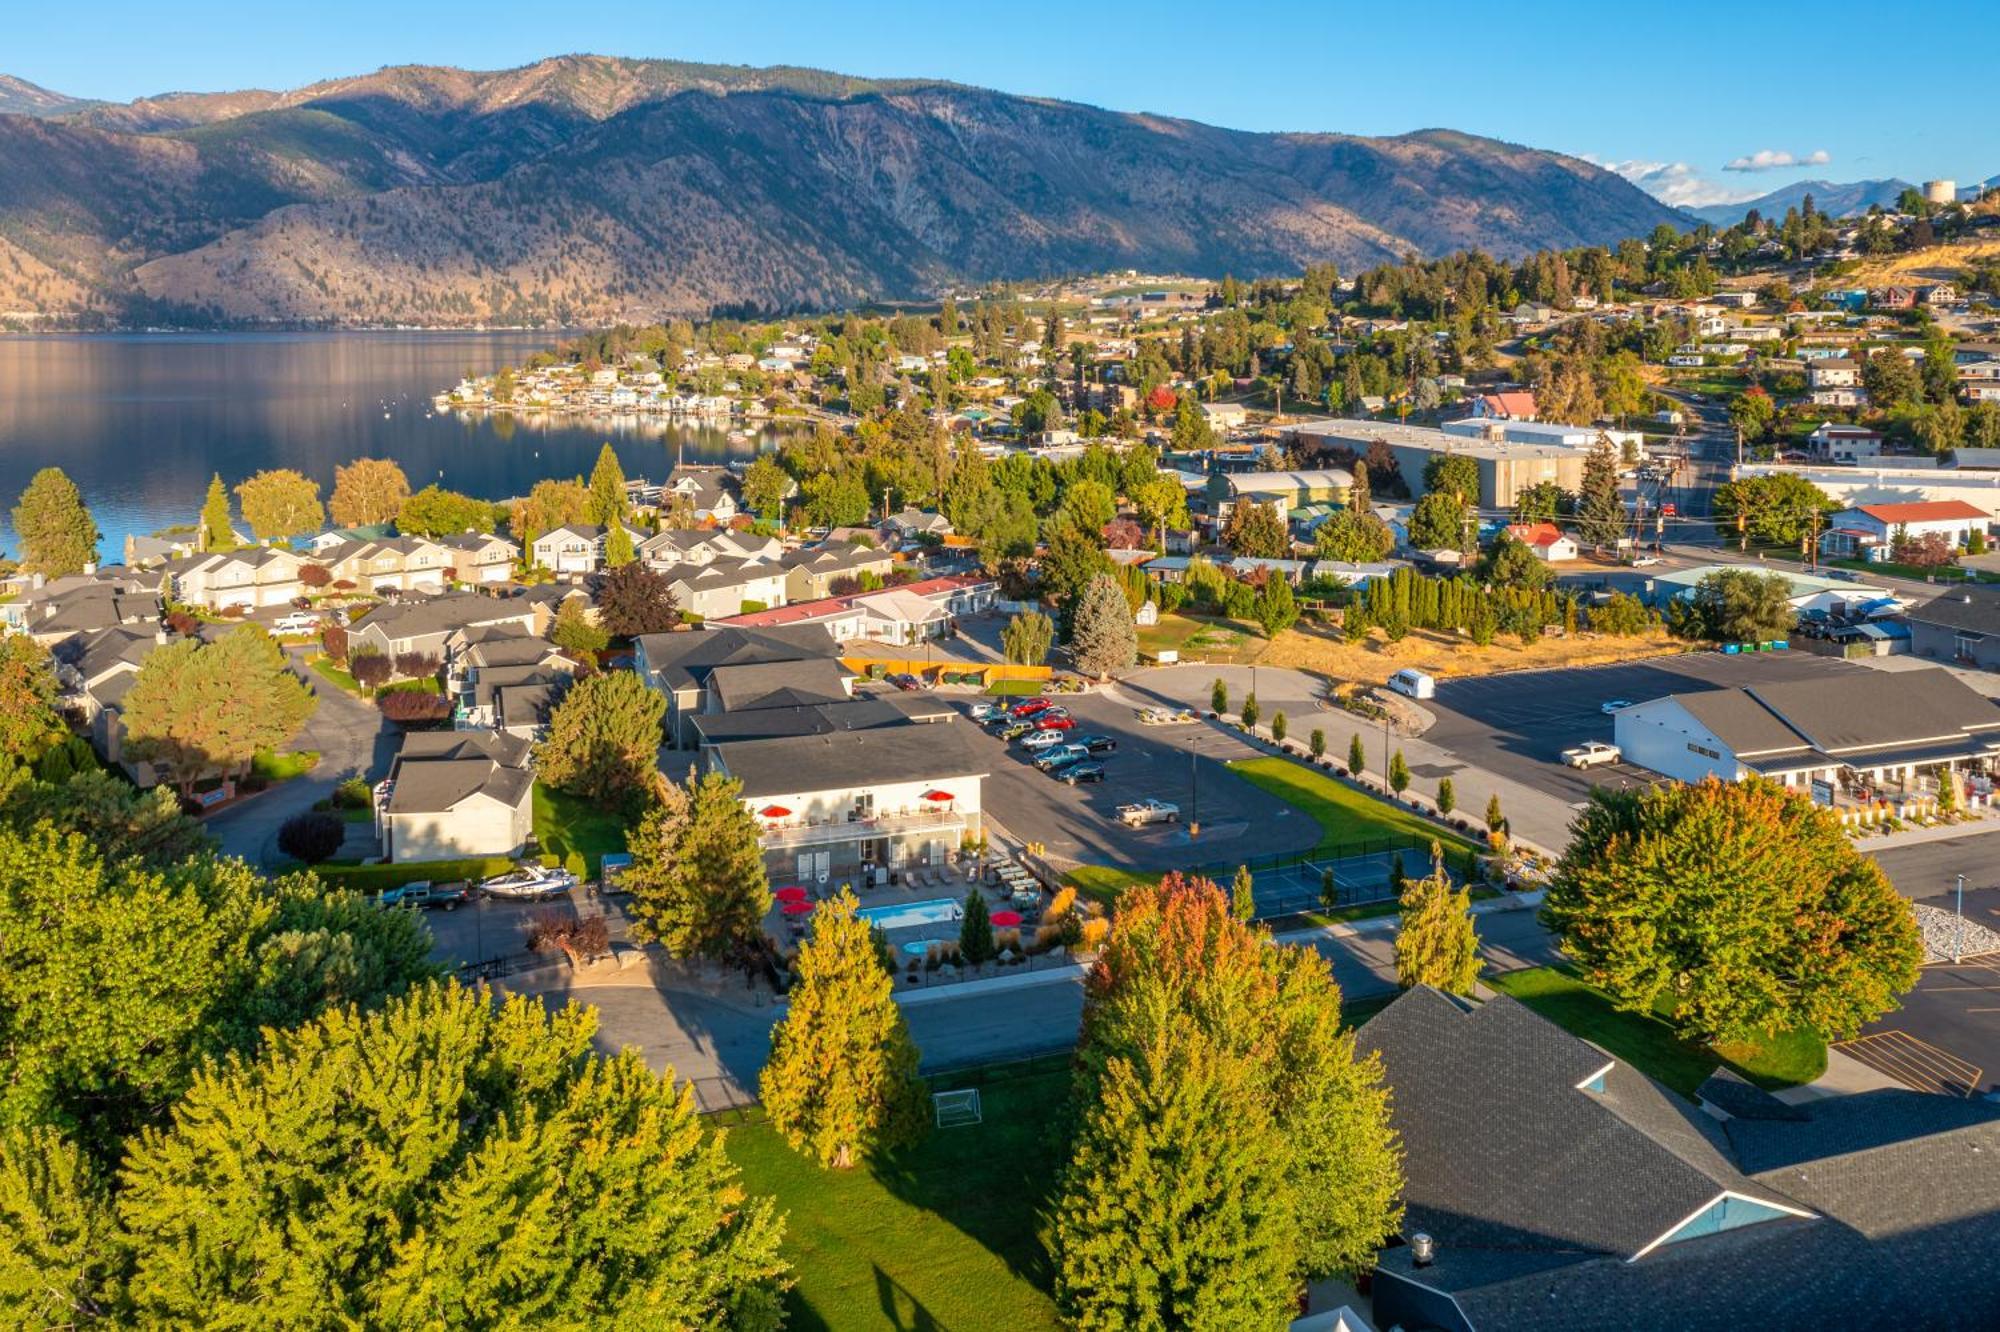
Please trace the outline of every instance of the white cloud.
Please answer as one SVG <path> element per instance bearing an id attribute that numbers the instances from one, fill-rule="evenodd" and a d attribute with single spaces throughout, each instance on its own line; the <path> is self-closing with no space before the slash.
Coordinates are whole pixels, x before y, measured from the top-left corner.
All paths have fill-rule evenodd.
<path id="1" fill-rule="evenodd" d="M 1696 207 L 1737 202 L 1756 197 L 1761 191 L 1742 191 L 1702 177 L 1693 166 L 1685 162 L 1666 162 L 1635 159 L 1621 161 L 1600 159 L 1585 154 L 1585 159 L 1617 174 L 1663 202 L 1675 207 Z"/>
<path id="2" fill-rule="evenodd" d="M 1830 154 L 1823 148 L 1801 156 L 1781 150 L 1762 149 L 1753 153 L 1735 158 L 1726 164 L 1723 169 L 1736 172 L 1754 172 L 1826 165 L 1832 161 Z"/>

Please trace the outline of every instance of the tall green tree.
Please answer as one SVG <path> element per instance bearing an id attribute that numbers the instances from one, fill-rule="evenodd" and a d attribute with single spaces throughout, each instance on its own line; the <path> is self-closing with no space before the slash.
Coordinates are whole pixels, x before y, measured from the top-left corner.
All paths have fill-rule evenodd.
<path id="1" fill-rule="evenodd" d="M 1412 774 L 1400 748 L 1393 753 L 1390 761 L 1388 775 L 1389 786 L 1399 798 L 1410 785 Z"/>
<path id="2" fill-rule="evenodd" d="M 629 529 L 621 522 L 611 526 L 606 533 L 604 562 L 607 567 L 614 570 L 630 566 L 636 558 L 636 547 Z"/>
<path id="3" fill-rule="evenodd" d="M 227 490 L 218 473 L 212 475 L 199 519 L 198 530 L 198 547 L 205 551 L 227 551 L 235 548 L 238 543 L 232 520 Z"/>
<path id="4" fill-rule="evenodd" d="M 390 459 L 359 458 L 346 465 L 335 467 L 335 485 L 328 503 L 333 522 L 347 528 L 383 524 L 395 520 L 412 493 L 403 468 Z"/>
<path id="5" fill-rule="evenodd" d="M 753 511 L 766 520 L 775 521 L 782 517 L 784 502 L 794 489 L 792 479 L 775 457 L 769 454 L 760 454 L 745 471 L 741 485 L 744 502 Z"/>
<path id="6" fill-rule="evenodd" d="M 666 699 L 632 672 L 620 671 L 588 677 L 574 684 L 551 712 L 548 732 L 536 749 L 538 777 L 552 786 L 595 800 L 622 803 L 644 793 L 655 781 Z"/>
<path id="7" fill-rule="evenodd" d="M 1669 784 L 1640 793 L 1597 792 L 1579 817 L 1544 904 L 1544 916 L 1586 976 L 1632 1012 L 1664 1011 L 1684 1032 L 1706 1039 L 1750 1039 L 1804 1027 L 1830 1039 L 1846 1038 L 1889 1009 L 1916 982 L 1923 952 L 1914 916 L 1873 859 L 1859 852 L 1831 811 L 1763 778 L 1726 784 L 1712 777 L 1698 784 Z"/>
<path id="8" fill-rule="evenodd" d="M 1346 765 L 1349 777 L 1359 780 L 1365 771 L 1366 757 L 1363 741 L 1359 732 L 1355 732 L 1351 736 Z"/>
<path id="9" fill-rule="evenodd" d="M 759 1095 L 774 1125 L 793 1147 L 826 1167 L 845 1169 L 879 1152 L 918 1141 L 928 1128 L 928 1102 L 918 1070 L 919 1056 L 892 992 L 894 979 L 882 965 L 869 926 L 855 914 L 859 903 L 844 889 L 837 899 L 822 903 L 814 913 L 811 935 L 800 949 L 786 1014 L 772 1030 L 772 1052 L 760 1078 Z"/>
<path id="10" fill-rule="evenodd" d="M 1314 533 L 1315 553 L 1318 559 L 1347 563 L 1370 563 L 1383 560 L 1394 547 L 1394 534 L 1385 522 L 1367 510 L 1351 507 L 1337 511 L 1322 521 Z"/>
<path id="11" fill-rule="evenodd" d="M 1002 630 L 1002 647 L 1008 663 L 1039 666 L 1045 661 L 1054 641 L 1055 625 L 1047 616 L 1033 610 L 1013 615 Z"/>
<path id="12" fill-rule="evenodd" d="M 410 496 L 399 508 L 396 518 L 397 529 L 403 534 L 436 537 L 471 532 L 495 533 L 505 517 L 499 506 L 431 484 Z"/>
<path id="13" fill-rule="evenodd" d="M 1628 533 L 1628 517 L 1619 489 L 1617 457 L 1608 441 L 1600 438 L 1586 456 L 1576 512 L 1576 526 L 1579 539 L 1598 550 L 1613 546 Z"/>
<path id="14" fill-rule="evenodd" d="M 734 960 L 754 951 L 763 938 L 763 922 L 773 905 L 756 822 L 741 800 L 741 782 L 713 771 L 680 786 L 660 780 L 630 842 L 634 862 L 624 879 L 632 894 L 635 929 L 642 938 L 659 940 L 674 956 Z"/>
<path id="15" fill-rule="evenodd" d="M 95 560 L 99 531 L 75 484 L 57 467 L 44 467 L 35 473 L 12 512 L 13 527 L 21 545 L 20 567 L 26 573 L 39 573 L 53 579 L 78 573 Z"/>
<path id="16" fill-rule="evenodd" d="M 1137 660 L 1137 635 L 1131 608 L 1124 593 L 1109 574 L 1097 574 L 1085 588 L 1075 614 L 1075 624 L 1071 642 L 1073 659 L 1079 672 L 1103 680 L 1113 672 L 1129 668 Z"/>
<path id="17" fill-rule="evenodd" d="M 1408 532 L 1410 545 L 1419 550 L 1456 550 L 1466 548 L 1470 539 L 1467 507 L 1454 490 L 1441 489 L 1427 492 L 1414 506 L 1408 525 Z"/>
<path id="18" fill-rule="evenodd" d="M 244 520 L 259 540 L 271 540 L 316 531 L 324 526 L 326 519 L 318 484 L 294 469 L 270 469 L 251 476 L 237 486 L 236 492 Z"/>
<path id="19" fill-rule="evenodd" d="M 296 736 L 317 705 L 311 690 L 291 671 L 283 648 L 259 626 L 241 624 L 211 643 L 189 638 L 154 649 L 144 659 L 122 704 L 128 755 L 150 763 L 185 792 L 204 776 L 245 773 L 258 750 L 279 751 Z"/>
<path id="20" fill-rule="evenodd" d="M 1289 580 L 1281 574 L 1273 573 L 1257 597 L 1255 615 L 1267 638 L 1274 638 L 1297 622 L 1299 612 L 1296 599 Z"/>
<path id="21" fill-rule="evenodd" d="M 590 477 L 587 513 L 588 521 L 599 526 L 612 527 L 622 524 L 628 518 L 630 509 L 622 467 L 612 447 L 607 442 L 602 445 Z"/>
<path id="22" fill-rule="evenodd" d="M 966 897 L 960 923 L 959 946 L 960 955 L 964 962 L 975 966 L 991 960 L 997 955 L 991 917 L 982 893 L 975 887 Z"/>
<path id="23" fill-rule="evenodd" d="M 1791 603 L 1791 582 L 1780 573 L 1761 574 L 1749 569 L 1726 569 L 1704 576 L 1697 584 L 1689 603 L 1694 615 L 1693 624 L 1701 636 L 1724 642 L 1764 642 L 1787 638 L 1796 627 L 1798 615 Z"/>
<path id="24" fill-rule="evenodd" d="M 117 1203 L 120 1240 L 133 1274 L 125 1289 L 136 1324 L 229 1326 L 618 1325 L 776 1329 L 781 1323 L 781 1226 L 768 1200 L 748 1198 L 717 1134 L 702 1125 L 691 1090 L 647 1069 L 636 1051 L 596 1055 L 594 1011 L 572 1005 L 552 1013 L 530 996 L 495 1004 L 484 992 L 432 985 L 367 1016 L 342 1008 L 299 1030 L 277 1033 L 257 1058 L 232 1057 L 203 1077 L 175 1110 L 171 1127 L 145 1133 L 123 1166 Z"/>
<path id="25" fill-rule="evenodd" d="M 1223 543 L 1237 555 L 1254 558 L 1278 559 L 1290 556 L 1292 545 L 1289 530 L 1275 507 L 1244 500 L 1233 505 L 1224 523 L 1222 534 Z"/>
<path id="26" fill-rule="evenodd" d="M 60 690 L 50 652 L 24 633 L 0 636 L 0 757 L 32 764 L 68 734 L 56 706 Z"/>
<path id="27" fill-rule="evenodd" d="M 1232 880 L 1229 897 L 1232 911 L 1238 920 L 1249 921 L 1254 919 L 1256 911 L 1254 892 L 1254 877 L 1247 865 L 1239 865 Z"/>
<path id="28" fill-rule="evenodd" d="M 1395 944 L 1398 983 L 1404 989 L 1426 984 L 1453 994 L 1470 995 L 1481 968 L 1478 939 L 1470 909 L 1470 890 L 1454 887 L 1434 843 L 1432 874 L 1406 883 L 1399 897 L 1400 915 Z"/>

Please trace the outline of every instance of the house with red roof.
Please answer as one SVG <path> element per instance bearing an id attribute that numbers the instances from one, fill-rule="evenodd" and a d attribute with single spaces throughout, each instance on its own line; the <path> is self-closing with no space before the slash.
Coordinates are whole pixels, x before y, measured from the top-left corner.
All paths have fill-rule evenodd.
<path id="1" fill-rule="evenodd" d="M 800 602 L 709 622 L 716 625 L 750 629 L 812 624 L 822 625 L 838 642 L 861 638 L 905 645 L 943 636 L 953 628 L 957 617 L 991 610 L 999 592 L 997 580 L 979 575 L 955 575 L 930 578 L 871 591 Z"/>
<path id="2" fill-rule="evenodd" d="M 1580 552 L 1576 542 L 1565 534 L 1552 522 L 1544 521 L 1530 524 L 1511 524 L 1505 529 L 1508 535 L 1528 546 L 1543 562 L 1557 562 L 1577 559 Z"/>
<path id="3" fill-rule="evenodd" d="M 1822 545 L 1835 554 L 1859 553 L 1871 547 L 1889 548 L 1901 540 L 1940 535 L 1954 547 L 1963 546 L 1971 532 L 1989 533 L 1995 521 L 1991 513 L 1963 500 L 1931 500 L 1910 502 L 1869 504 L 1852 507 L 1833 515 Z"/>
<path id="4" fill-rule="evenodd" d="M 1504 390 L 1481 395 L 1473 402 L 1473 417 L 1485 419 L 1535 422 L 1537 409 L 1533 392 L 1526 390 Z"/>

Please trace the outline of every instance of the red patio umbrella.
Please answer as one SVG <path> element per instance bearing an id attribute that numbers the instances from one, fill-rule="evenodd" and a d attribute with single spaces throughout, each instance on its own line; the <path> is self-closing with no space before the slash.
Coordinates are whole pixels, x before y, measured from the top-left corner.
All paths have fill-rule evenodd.
<path id="1" fill-rule="evenodd" d="M 809 913 L 813 910 L 812 903 L 802 901 L 786 901 L 781 908 L 782 913 L 791 916 L 801 915 Z"/>
<path id="2" fill-rule="evenodd" d="M 775 891 L 774 895 L 780 902 L 798 902 L 806 900 L 809 894 L 805 887 L 795 885 L 780 888 Z"/>
<path id="3" fill-rule="evenodd" d="M 769 819 L 778 819 L 790 817 L 792 813 L 791 809 L 778 805 L 770 805 L 759 811 L 761 817 Z"/>
<path id="4" fill-rule="evenodd" d="M 952 802 L 956 797 L 951 793 L 933 789 L 924 793 L 921 798 L 928 802 Z"/>
<path id="5" fill-rule="evenodd" d="M 990 920 L 993 925 L 1005 927 L 1019 926 L 1022 922 L 1022 917 L 1020 913 L 1010 910 L 1001 910 L 991 914 Z"/>

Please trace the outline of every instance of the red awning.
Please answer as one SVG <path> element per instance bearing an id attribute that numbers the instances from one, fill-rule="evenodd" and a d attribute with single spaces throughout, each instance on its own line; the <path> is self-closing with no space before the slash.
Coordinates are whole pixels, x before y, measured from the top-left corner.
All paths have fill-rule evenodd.
<path id="1" fill-rule="evenodd" d="M 790 809 L 777 805 L 770 805 L 759 811 L 761 817 L 775 819 L 790 817 L 792 813 Z"/>

